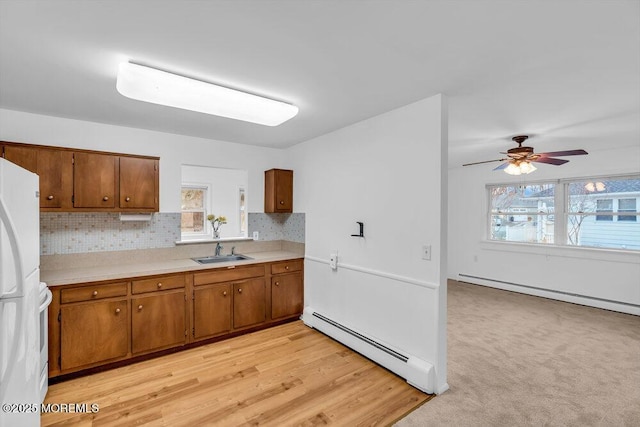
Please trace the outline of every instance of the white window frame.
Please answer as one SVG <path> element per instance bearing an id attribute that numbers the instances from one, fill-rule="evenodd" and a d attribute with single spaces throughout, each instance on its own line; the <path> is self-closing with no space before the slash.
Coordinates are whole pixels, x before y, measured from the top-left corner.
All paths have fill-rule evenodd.
<path id="1" fill-rule="evenodd" d="M 572 245 L 568 243 L 568 229 L 567 224 L 569 215 L 575 215 L 574 211 L 569 213 L 569 202 L 568 193 L 569 185 L 574 182 L 599 180 L 598 181 L 629 179 L 640 179 L 640 174 L 594 176 L 583 178 L 568 178 L 552 180 L 529 181 L 520 183 L 514 182 L 493 183 L 485 185 L 486 204 L 485 241 L 497 245 L 516 245 L 536 247 L 549 247 L 584 250 L 632 252 L 637 254 L 640 250 L 621 248 L 602 248 L 591 246 Z M 525 185 L 543 185 L 545 184 L 554 184 L 554 213 L 556 220 L 554 224 L 554 243 L 536 243 L 491 239 L 492 232 L 491 191 L 491 187 L 499 187 Z M 619 214 L 617 210 L 618 206 L 618 199 L 623 198 L 627 199 L 633 197 L 622 197 L 615 194 L 603 194 L 602 198 L 613 199 L 613 203 L 611 215 L 615 216 Z M 584 216 L 598 215 L 598 212 L 583 213 Z M 621 215 L 638 215 L 632 212 L 626 213 Z M 636 210 L 640 205 L 636 201 Z"/>
<path id="2" fill-rule="evenodd" d="M 213 240 L 212 231 L 210 222 L 206 218 L 209 212 L 209 208 L 211 204 L 211 196 L 212 186 L 208 183 L 181 183 L 181 191 L 186 188 L 201 189 L 205 190 L 204 211 L 204 225 L 203 232 L 200 233 L 196 232 L 181 232 L 181 241 Z"/>

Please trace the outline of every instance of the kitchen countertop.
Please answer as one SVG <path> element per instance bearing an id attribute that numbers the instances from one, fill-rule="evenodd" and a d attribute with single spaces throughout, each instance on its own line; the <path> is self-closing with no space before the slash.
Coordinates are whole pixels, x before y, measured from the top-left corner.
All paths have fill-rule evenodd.
<path id="1" fill-rule="evenodd" d="M 305 258 L 299 253 L 280 250 L 276 251 L 258 252 L 253 253 L 247 252 L 242 254 L 252 258 L 248 260 L 233 261 L 204 265 L 198 263 L 189 258 L 136 263 L 85 267 L 75 267 L 56 270 L 42 270 L 40 275 L 41 281 L 46 282 L 48 286 L 52 287 L 92 282 L 112 280 L 127 279 L 134 277 L 138 277 L 185 272 L 194 272 L 224 267 L 245 265 L 294 259 Z"/>

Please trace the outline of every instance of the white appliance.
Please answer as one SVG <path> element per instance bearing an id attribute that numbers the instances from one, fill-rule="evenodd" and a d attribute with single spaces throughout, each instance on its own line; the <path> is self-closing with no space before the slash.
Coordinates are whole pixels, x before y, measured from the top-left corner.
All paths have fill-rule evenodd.
<path id="1" fill-rule="evenodd" d="M 41 383 L 40 317 L 39 224 L 39 179 L 37 175 L 27 171 L 0 157 L 0 406 L 0 427 L 29 426 L 40 426 Z"/>

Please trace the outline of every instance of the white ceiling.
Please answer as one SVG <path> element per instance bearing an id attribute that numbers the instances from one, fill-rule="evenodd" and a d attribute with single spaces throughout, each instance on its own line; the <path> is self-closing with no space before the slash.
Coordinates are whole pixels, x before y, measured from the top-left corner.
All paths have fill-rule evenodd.
<path id="1" fill-rule="evenodd" d="M 117 1 L 28 1 L 0 0 L 0 104 L 2 108 L 263 146 L 287 147 L 440 92 L 449 98 L 450 165 L 495 158 L 511 145 L 511 136 L 524 133 L 535 136 L 530 142 L 538 152 L 580 148 L 595 151 L 615 147 L 640 145 L 640 0 L 558 0 L 554 1 L 474 0 L 367 0 Z M 278 127 L 267 127 L 144 103 L 121 96 L 114 88 L 118 63 L 127 60 L 296 104 L 301 109 L 297 117 Z"/>

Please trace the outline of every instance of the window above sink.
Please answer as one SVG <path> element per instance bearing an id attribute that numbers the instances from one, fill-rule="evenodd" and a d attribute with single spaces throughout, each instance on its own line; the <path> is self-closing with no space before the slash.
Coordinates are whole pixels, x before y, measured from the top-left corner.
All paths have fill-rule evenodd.
<path id="1" fill-rule="evenodd" d="M 182 165 L 181 210 L 181 242 L 203 242 L 217 240 L 230 240 L 247 239 L 248 231 L 248 174 L 247 170 L 229 169 L 192 165 Z M 221 224 L 216 223 L 218 234 L 214 235 L 213 225 L 206 217 L 211 215 L 218 217 L 225 217 L 226 221 Z"/>

